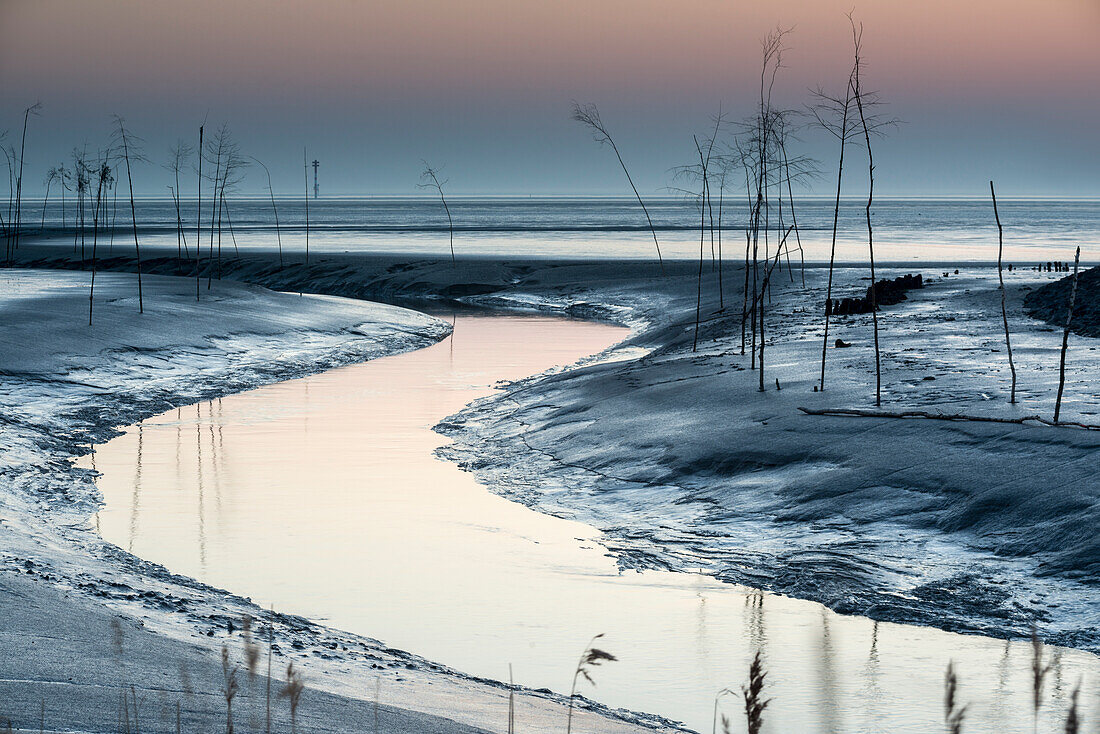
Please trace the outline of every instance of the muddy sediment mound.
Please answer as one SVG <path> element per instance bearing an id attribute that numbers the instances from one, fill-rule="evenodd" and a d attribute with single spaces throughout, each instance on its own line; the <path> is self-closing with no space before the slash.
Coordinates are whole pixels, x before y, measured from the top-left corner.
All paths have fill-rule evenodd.
<path id="1" fill-rule="evenodd" d="M 879 308 L 888 305 L 895 305 L 907 299 L 907 290 L 923 288 L 923 278 L 921 274 L 906 274 L 893 279 L 877 281 L 873 286 L 869 286 L 865 296 L 860 298 L 845 298 L 826 301 L 826 313 L 834 315 L 850 315 L 872 313 L 872 302 Z M 872 301 L 872 287 L 875 295 Z"/>
<path id="2" fill-rule="evenodd" d="M 1100 337 L 1100 267 L 1095 267 L 1079 273 L 1078 288 L 1070 327 L 1073 332 L 1083 336 Z M 1072 287 L 1073 275 L 1045 285 L 1028 294 L 1024 300 L 1025 311 L 1031 316 L 1059 327 L 1063 327 L 1067 316 Z"/>

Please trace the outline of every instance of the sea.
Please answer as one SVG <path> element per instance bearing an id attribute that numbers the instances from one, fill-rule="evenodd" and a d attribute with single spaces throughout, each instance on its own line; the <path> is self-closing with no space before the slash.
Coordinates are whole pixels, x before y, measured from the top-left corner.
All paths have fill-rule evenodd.
<path id="1" fill-rule="evenodd" d="M 308 227 L 310 252 L 395 252 L 427 257 L 449 256 L 452 246 L 457 257 L 620 258 L 656 259 L 658 250 L 667 259 L 723 258 L 730 263 L 745 259 L 749 205 L 742 197 L 714 200 L 702 213 L 697 200 L 667 197 L 647 198 L 645 211 L 635 199 L 599 197 L 455 197 L 444 206 L 438 197 L 275 197 L 233 197 L 217 210 L 205 199 L 199 211 L 193 195 L 177 205 L 169 197 L 136 199 L 133 215 L 124 189 L 108 193 L 96 223 L 109 249 L 133 247 L 133 218 L 142 243 L 192 248 L 197 236 L 207 249 L 220 233 L 222 249 L 282 248 L 287 256 L 304 255 Z M 1000 243 L 992 200 L 973 198 L 880 198 L 870 208 L 876 262 L 996 262 Z M 1050 261 L 1072 262 L 1077 246 L 1084 264 L 1100 261 L 1100 199 L 1009 198 L 998 200 L 1005 263 L 1025 268 Z M 784 257 L 811 263 L 828 262 L 833 254 L 834 199 L 822 197 L 794 198 L 768 208 L 759 246 L 773 252 L 776 243 L 784 240 Z M 42 199 L 23 202 L 23 235 L 81 238 L 77 207 L 70 192 L 64 203 L 55 193 L 44 206 Z M 865 262 L 869 257 L 866 200 L 845 198 L 839 207 L 835 248 L 836 262 Z M 83 237 L 91 243 L 94 201 L 85 205 Z"/>

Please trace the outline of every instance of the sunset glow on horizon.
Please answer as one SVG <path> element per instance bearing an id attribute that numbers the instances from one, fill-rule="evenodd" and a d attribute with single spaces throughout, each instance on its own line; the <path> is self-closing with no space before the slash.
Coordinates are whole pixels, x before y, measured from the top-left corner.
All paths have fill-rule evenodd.
<path id="1" fill-rule="evenodd" d="M 420 157 L 448 161 L 455 187 L 469 193 L 494 191 L 612 193 L 622 190 L 614 171 L 593 163 L 583 134 L 567 120 L 570 100 L 597 101 L 635 156 L 644 189 L 655 190 L 690 151 L 690 139 L 720 107 L 738 118 L 750 111 L 759 73 L 759 38 L 777 26 L 792 28 L 776 93 L 784 106 L 802 107 L 811 88 L 841 86 L 851 54 L 850 3 L 785 0 L 765 5 L 714 0 L 521 3 L 498 0 L 464 3 L 417 0 L 399 3 L 363 3 L 329 0 L 298 6 L 253 2 L 144 3 L 49 1 L 6 3 L 0 13 L 0 79 L 4 80 L 0 129 L 13 129 L 24 106 L 42 100 L 41 132 L 60 153 L 96 134 L 111 113 L 124 114 L 152 145 L 164 147 L 206 119 L 229 122 L 258 154 L 272 159 L 275 178 L 289 180 L 292 163 L 279 160 L 279 150 L 311 145 L 325 159 L 355 162 L 344 171 L 329 169 L 331 186 L 347 193 L 409 192 Z M 1100 156 L 1093 131 L 1100 116 L 1100 2 L 1064 0 L 1045 4 L 989 1 L 879 2 L 854 7 L 864 27 L 868 76 L 906 125 L 883 146 L 883 188 L 894 193 L 966 193 L 972 184 L 958 160 L 965 149 L 979 181 L 996 174 L 1022 193 L 1100 194 L 1093 172 Z M 816 156 L 826 156 L 825 141 L 807 138 Z"/>

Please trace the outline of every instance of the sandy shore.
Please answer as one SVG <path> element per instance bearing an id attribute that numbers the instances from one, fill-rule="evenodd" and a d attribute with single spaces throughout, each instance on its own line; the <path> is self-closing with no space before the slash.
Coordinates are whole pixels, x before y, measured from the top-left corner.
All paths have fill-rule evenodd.
<path id="1" fill-rule="evenodd" d="M 398 256 L 334 255 L 280 268 L 263 253 L 225 262 L 222 276 L 274 288 L 393 301 L 454 299 L 484 306 L 534 308 L 618 321 L 634 327 L 634 336 L 621 347 L 646 356 L 517 383 L 499 396 L 475 404 L 439 427 L 457 441 L 447 455 L 482 475 L 492 489 L 547 512 L 574 517 L 599 527 L 624 567 L 702 568 L 720 578 L 816 600 L 848 613 L 1000 636 L 1023 636 L 1033 621 L 1053 643 L 1096 650 L 1100 633 L 1094 601 L 1099 551 L 1092 533 L 1100 508 L 1090 466 L 1097 434 L 1035 425 L 955 423 L 804 415 L 797 408 L 867 408 L 873 400 L 873 359 L 868 317 L 837 318 L 830 333 L 854 346 L 830 351 L 829 390 L 812 392 L 820 358 L 820 320 L 811 304 L 823 301 L 823 270 L 807 269 L 807 286 L 783 276 L 775 285 L 769 323 L 767 390 L 761 394 L 740 347 L 740 271 L 726 266 L 722 311 L 717 301 L 717 274 L 707 266 L 700 348 L 694 351 L 695 263 L 672 263 L 666 278 L 650 263 L 464 260 L 458 265 Z M 1022 295 L 1058 276 L 1018 270 L 1009 280 L 1011 319 L 1020 380 L 1020 404 L 1008 406 L 994 269 L 920 268 L 933 282 L 881 315 L 885 406 L 1010 417 L 1051 412 L 1060 335 L 1022 312 Z M 1089 342 L 1072 344 L 1065 416 L 1089 421 L 1100 407 L 1088 387 L 1088 374 L 1100 365 Z M 465 710 L 449 717 L 477 725 L 485 710 L 472 682 L 441 675 Z M 20 248 L 24 265 L 78 268 L 79 263 L 49 246 Z M 222 605 L 210 594 L 207 630 L 220 635 L 224 622 L 249 608 L 243 599 Z M 162 604 L 136 581 L 110 603 L 149 609 Z M 838 275 L 840 295 L 853 295 L 866 287 L 863 268 L 843 268 Z M 455 700 L 418 697 L 415 709 L 444 714 Z M 174 256 L 146 259 L 145 272 L 176 273 Z M 333 672 L 330 691 L 350 693 L 356 679 Z M 319 640 L 347 637 L 297 621 Z M 132 422 L 142 411 L 134 411 L 102 421 L 104 426 Z M 338 670 L 351 664 L 344 650 L 323 664 Z M 134 262 L 116 257 L 103 266 L 131 270 Z M 56 484 L 46 491 L 57 502 L 67 488 Z M 99 438 L 88 429 L 69 448 Z M 303 370 L 325 367 L 303 354 Z M 130 558 L 134 578 L 150 575 Z M 430 678 L 431 664 L 416 660 L 415 667 Z M 237 356 L 255 353 L 251 344 L 232 351 Z M 19 548 L 5 567 L 18 570 Z"/>

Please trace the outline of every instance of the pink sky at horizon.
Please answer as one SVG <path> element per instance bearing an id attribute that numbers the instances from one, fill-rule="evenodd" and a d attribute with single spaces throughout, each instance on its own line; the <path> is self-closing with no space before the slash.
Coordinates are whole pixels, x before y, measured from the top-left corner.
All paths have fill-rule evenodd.
<path id="1" fill-rule="evenodd" d="M 296 136 L 318 124 L 335 136 L 372 125 L 372 137 L 409 130 L 461 147 L 463 141 L 431 126 L 431 116 L 443 108 L 474 146 L 479 121 L 490 131 L 500 118 L 541 129 L 540 117 L 573 99 L 594 100 L 622 114 L 650 116 L 654 134 L 686 114 L 694 127 L 722 103 L 741 115 L 757 83 L 760 38 L 776 25 L 793 28 L 777 90 L 784 103 L 800 107 L 810 87 L 842 84 L 850 58 L 849 0 L 777 0 L 767 3 L 720 0 L 564 0 L 552 3 L 481 0 L 477 2 L 317 0 L 309 3 L 195 0 L 179 3 L 126 0 L 7 0 L 0 10 L 0 129 L 13 127 L 18 111 L 35 98 L 73 123 L 82 110 L 115 109 L 150 125 L 155 107 L 168 116 L 195 109 L 253 126 L 277 112 Z M 1003 0 L 880 0 L 854 6 L 866 29 L 864 45 L 872 82 L 895 106 L 894 111 L 915 126 L 941 111 L 960 117 L 941 124 L 996 135 L 998 126 L 1038 127 L 1063 117 L 1073 118 L 1071 139 L 1094 127 L 1100 110 L 1100 0 L 1053 0 L 1044 3 Z"/>

